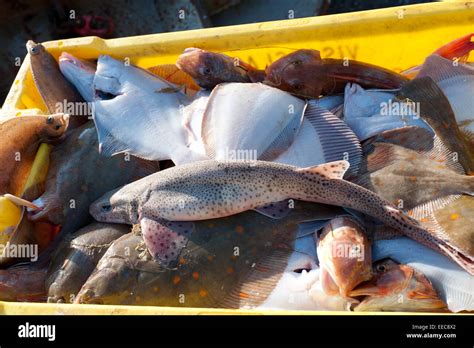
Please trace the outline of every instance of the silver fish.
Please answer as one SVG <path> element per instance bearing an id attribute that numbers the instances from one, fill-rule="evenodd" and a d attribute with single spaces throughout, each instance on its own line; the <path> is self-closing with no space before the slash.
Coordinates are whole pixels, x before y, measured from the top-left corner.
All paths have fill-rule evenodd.
<path id="1" fill-rule="evenodd" d="M 173 85 L 137 67 L 127 66 L 105 55 L 99 58 L 96 76 L 92 77 L 93 70 L 83 61 L 66 55 L 60 64 L 66 76 L 80 91 L 93 89 L 100 100 L 94 103 L 96 114 L 95 120 L 101 142 L 101 151 L 108 155 L 127 150 L 131 153 L 144 158 L 171 159 L 176 163 L 181 164 L 203 159 L 256 159 L 267 160 L 299 166 L 308 166 L 347 158 L 351 164 L 351 172 L 355 172 L 361 159 L 361 152 L 359 140 L 346 124 L 322 106 L 333 108 L 336 113 L 340 108 L 334 107 L 342 97 L 310 101 L 307 107 L 303 101 L 277 89 L 260 84 L 232 83 L 219 85 L 209 94 L 201 91 L 191 100 L 182 93 L 156 93 L 160 91 L 177 89 Z M 90 87 L 91 76 L 95 85 Z M 125 120 L 133 120 L 130 126 Z"/>
<path id="2" fill-rule="evenodd" d="M 153 160 L 163 160 L 170 159 L 177 164 L 205 158 L 198 154 L 193 153 L 186 144 L 187 140 L 180 115 L 184 107 L 190 104 L 191 100 L 183 93 L 179 91 L 175 93 L 164 93 L 156 92 L 166 88 L 178 87 L 142 69 L 103 55 L 98 58 L 97 70 L 94 77 L 93 86 L 97 97 L 93 104 L 95 113 L 94 120 L 98 133 L 101 153 L 110 156 L 117 153 L 127 152 L 142 158 Z"/>
<path id="3" fill-rule="evenodd" d="M 431 130 L 430 126 L 426 123 L 413 111 L 404 104 L 396 100 L 396 90 L 366 90 L 356 84 L 347 84 L 345 89 L 344 106 L 344 120 L 358 137 L 361 141 L 365 140 L 384 131 L 390 130 L 406 126 L 415 126 L 424 128 Z"/>
<path id="4" fill-rule="evenodd" d="M 59 69 L 69 82 L 73 84 L 86 102 L 92 102 L 94 98 L 93 81 L 95 73 L 97 68 L 96 64 L 90 61 L 79 59 L 72 55 L 64 51 L 59 58 Z"/>

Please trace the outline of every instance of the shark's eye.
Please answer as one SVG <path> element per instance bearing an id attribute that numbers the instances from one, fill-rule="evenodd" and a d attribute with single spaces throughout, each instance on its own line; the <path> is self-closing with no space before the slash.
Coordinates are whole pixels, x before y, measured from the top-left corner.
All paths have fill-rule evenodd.
<path id="1" fill-rule="evenodd" d="M 302 274 L 304 270 L 305 271 L 309 273 L 312 269 L 310 268 L 299 268 L 294 270 L 293 271 L 293 272 L 301 274 L 301 272 Z"/>
<path id="2" fill-rule="evenodd" d="M 113 207 L 109 204 L 105 204 L 101 206 L 101 208 L 102 212 L 110 212 L 112 208 Z"/>

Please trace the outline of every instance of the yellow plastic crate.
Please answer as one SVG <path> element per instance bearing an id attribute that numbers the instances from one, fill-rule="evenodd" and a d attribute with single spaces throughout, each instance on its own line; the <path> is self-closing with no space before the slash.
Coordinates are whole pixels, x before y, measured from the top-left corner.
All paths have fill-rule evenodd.
<path id="1" fill-rule="evenodd" d="M 398 72 L 422 63 L 425 57 L 443 44 L 474 31 L 474 2 L 439 2 L 319 17 L 298 19 L 180 32 L 148 35 L 106 40 L 95 37 L 80 38 L 47 42 L 44 46 L 57 58 L 63 50 L 84 59 L 96 58 L 101 54 L 107 54 L 119 59 L 129 59 L 131 63 L 146 68 L 161 64 L 173 64 L 186 47 L 195 47 L 222 52 L 237 57 L 262 69 L 278 58 L 299 48 L 312 48 L 320 50 L 323 58 L 349 58 L 378 65 Z M 0 314 L 189 314 L 331 314 L 360 315 L 348 312 L 299 311 L 270 311 L 156 307 L 10 303 L 0 301 Z M 29 115 L 47 111 L 35 87 L 29 67 L 29 60 L 27 56 L 20 69 L 3 106 L 3 115 L 14 116 Z M 42 148 L 41 156 L 45 157 L 49 148 Z M 370 313 L 380 315 L 386 313 Z"/>

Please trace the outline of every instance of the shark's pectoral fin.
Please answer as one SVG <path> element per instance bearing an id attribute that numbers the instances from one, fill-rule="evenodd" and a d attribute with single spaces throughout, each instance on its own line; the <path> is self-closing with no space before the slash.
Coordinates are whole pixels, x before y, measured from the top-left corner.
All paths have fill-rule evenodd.
<path id="1" fill-rule="evenodd" d="M 142 218 L 140 222 L 143 237 L 147 248 L 151 255 L 156 259 L 164 266 L 171 266 L 178 258 L 182 249 L 186 246 L 188 239 L 194 228 L 194 223 L 190 222 L 178 222 L 163 220 L 165 219 L 154 220 L 147 218 Z"/>
<path id="2" fill-rule="evenodd" d="M 257 207 L 254 208 L 255 211 L 265 216 L 275 219 L 281 219 L 287 216 L 290 211 L 291 207 L 291 203 L 288 199 L 283 201 L 275 202 L 265 205 Z"/>

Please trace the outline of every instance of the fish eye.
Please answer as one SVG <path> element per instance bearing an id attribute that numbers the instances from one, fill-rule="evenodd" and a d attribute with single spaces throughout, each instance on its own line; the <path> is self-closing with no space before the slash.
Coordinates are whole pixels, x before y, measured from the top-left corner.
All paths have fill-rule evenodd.
<path id="1" fill-rule="evenodd" d="M 308 267 L 304 268 L 300 268 L 293 270 L 294 273 L 298 273 L 300 274 L 304 272 L 302 271 L 305 271 L 309 273 L 312 269 Z"/>
<path id="2" fill-rule="evenodd" d="M 302 88 L 302 84 L 298 81 L 295 81 L 291 83 L 292 88 L 296 90 L 298 90 Z"/>
<path id="3" fill-rule="evenodd" d="M 212 72 L 211 71 L 208 67 L 204 67 L 202 70 L 202 71 L 204 75 L 208 75 Z"/>
<path id="4" fill-rule="evenodd" d="M 105 204 L 101 206 L 101 208 L 102 212 L 110 212 L 112 208 L 113 207 L 109 204 Z"/>

